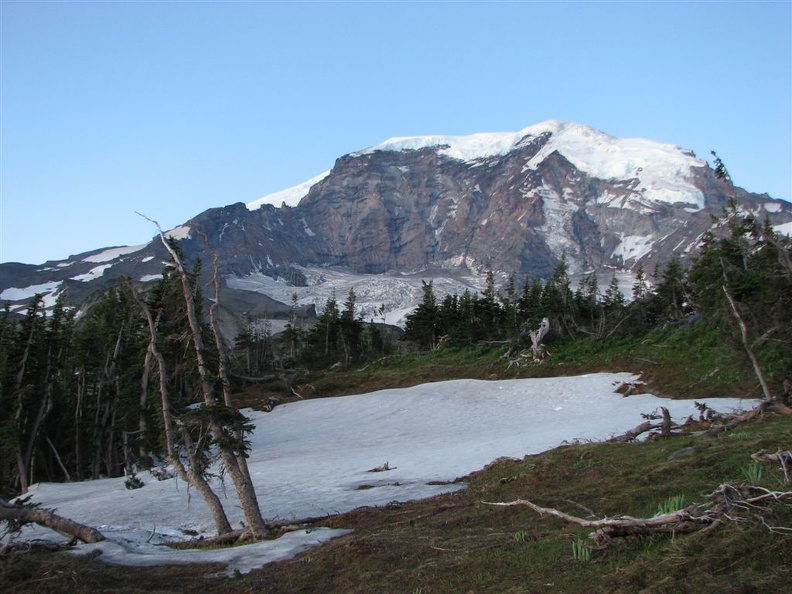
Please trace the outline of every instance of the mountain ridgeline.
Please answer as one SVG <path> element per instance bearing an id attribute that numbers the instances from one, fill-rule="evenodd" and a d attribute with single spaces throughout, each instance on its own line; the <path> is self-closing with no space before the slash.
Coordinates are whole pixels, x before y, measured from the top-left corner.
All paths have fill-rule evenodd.
<path id="1" fill-rule="evenodd" d="M 208 210 L 170 232 L 189 262 L 213 260 L 202 234 L 218 255 L 226 321 L 243 312 L 285 316 L 293 292 L 303 307 L 322 306 L 330 294 L 325 271 L 354 276 L 360 306 L 404 313 L 421 301 L 420 281 L 440 277 L 457 280 L 445 293 L 481 288 L 486 273 L 548 279 L 564 257 L 571 275 L 594 273 L 608 278 L 620 270 L 630 274 L 640 266 L 647 270 L 670 261 L 675 254 L 687 260 L 731 197 L 754 216 L 785 230 L 792 224 L 792 204 L 737 188 L 688 150 L 640 139 L 617 139 L 579 124 L 550 121 L 514 133 L 448 137 L 397 138 L 365 150 L 340 157 L 334 167 L 288 205 L 273 206 L 264 198 L 248 205 L 240 203 Z M 64 296 L 67 304 L 81 305 L 122 275 L 144 285 L 159 280 L 167 254 L 158 237 L 144 246 L 98 250 L 38 266 L 12 263 L 0 264 L 0 300 L 21 313 L 35 292 Z M 371 275 L 377 275 L 379 290 L 358 288 Z M 396 314 L 388 321 L 404 323 Z M 443 294 L 441 282 L 434 285 Z"/>

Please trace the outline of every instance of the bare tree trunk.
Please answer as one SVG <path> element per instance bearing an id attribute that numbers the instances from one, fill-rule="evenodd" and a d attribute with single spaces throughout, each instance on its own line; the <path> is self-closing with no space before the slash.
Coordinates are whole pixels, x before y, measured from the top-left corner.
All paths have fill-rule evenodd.
<path id="1" fill-rule="evenodd" d="M 731 307 L 734 316 L 740 329 L 743 346 L 750 360 L 756 375 L 762 388 L 764 398 L 769 401 L 772 397 L 771 392 L 758 360 L 749 343 L 748 328 L 739 312 L 736 302 L 725 284 L 721 286 Z"/>
<path id="2" fill-rule="evenodd" d="M 67 482 L 72 482 L 71 477 L 60 456 L 58 451 L 55 446 L 49 438 L 45 437 L 46 441 L 50 446 L 52 450 L 56 460 L 58 464 L 65 476 Z"/>
<path id="3" fill-rule="evenodd" d="M 58 515 L 50 510 L 14 505 L 0 498 L 0 520 L 27 523 L 35 523 L 52 529 L 58 532 L 77 539 L 86 543 L 95 543 L 105 540 L 104 534 L 93 528 L 73 521 Z"/>
<path id="4" fill-rule="evenodd" d="M 532 344 L 532 354 L 534 362 L 541 362 L 546 357 L 547 353 L 546 349 L 542 343 L 543 340 L 550 328 L 549 319 L 545 317 L 537 329 L 529 332 Z"/>
<path id="5" fill-rule="evenodd" d="M 141 390 L 139 404 L 138 434 L 142 437 L 146 435 L 147 427 L 147 423 L 145 411 L 148 395 L 148 388 L 149 372 L 151 365 L 152 356 L 151 351 L 147 349 L 144 362 L 144 372 L 141 378 Z M 138 448 L 138 457 L 147 467 L 151 465 L 148 453 L 143 439 L 139 439 Z"/>
<path id="6" fill-rule="evenodd" d="M 81 481 L 82 473 L 81 467 L 82 463 L 81 457 L 82 413 L 82 404 L 85 392 L 85 371 L 84 367 L 78 377 L 77 394 L 77 399 L 75 411 L 75 430 L 74 434 L 75 444 L 74 450 L 75 456 L 76 479 Z"/>

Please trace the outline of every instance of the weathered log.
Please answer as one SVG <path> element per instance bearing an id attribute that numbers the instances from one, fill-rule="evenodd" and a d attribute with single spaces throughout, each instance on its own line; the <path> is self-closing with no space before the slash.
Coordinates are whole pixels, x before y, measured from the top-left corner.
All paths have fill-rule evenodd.
<path id="1" fill-rule="evenodd" d="M 658 534 L 675 534 L 695 532 L 715 521 L 716 517 L 709 514 L 696 514 L 687 509 L 663 514 L 659 514 L 650 518 L 638 518 L 630 516 L 623 516 L 593 520 L 588 520 L 551 508 L 541 507 L 528 500 L 519 499 L 511 502 L 482 502 L 487 505 L 500 506 L 527 506 L 541 515 L 548 515 L 569 523 L 573 523 L 582 527 L 595 529 L 588 537 L 599 545 L 606 546 L 612 537 L 639 536 Z"/>
<path id="2" fill-rule="evenodd" d="M 105 540 L 104 534 L 94 528 L 60 516 L 50 510 L 12 504 L 0 498 L 0 521 L 10 521 L 25 524 L 34 523 L 51 529 L 86 543 L 95 543 Z"/>
<path id="3" fill-rule="evenodd" d="M 632 441 L 642 434 L 655 429 L 659 427 L 659 425 L 647 421 L 642 423 L 634 428 L 620 435 L 612 437 L 605 442 L 607 443 L 615 443 L 628 442 Z"/>

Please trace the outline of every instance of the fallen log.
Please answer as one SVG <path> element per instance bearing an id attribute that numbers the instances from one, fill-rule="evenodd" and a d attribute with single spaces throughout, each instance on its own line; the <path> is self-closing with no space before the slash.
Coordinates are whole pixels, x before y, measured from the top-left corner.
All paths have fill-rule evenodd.
<path id="1" fill-rule="evenodd" d="M 513 506 L 526 506 L 543 516 L 547 515 L 582 527 L 595 529 L 588 537 L 601 546 L 607 546 L 612 538 L 630 536 L 641 536 L 657 534 L 677 534 L 694 532 L 714 522 L 716 518 L 707 514 L 698 514 L 688 509 L 668 513 L 660 514 L 650 518 L 638 518 L 630 516 L 623 516 L 593 520 L 588 520 L 551 508 L 541 507 L 528 500 L 519 499 L 511 502 L 481 502 L 487 505 L 506 507 Z"/>
<path id="2" fill-rule="evenodd" d="M 86 543 L 95 543 L 105 540 L 104 534 L 94 528 L 60 516 L 50 510 L 10 503 L 0 498 L 0 521 L 15 523 L 19 525 L 34 523 L 51 529 L 57 532 L 76 539 Z"/>
<path id="3" fill-rule="evenodd" d="M 659 427 L 660 425 L 649 422 L 649 421 L 642 423 L 634 428 L 620 435 L 612 437 L 604 441 L 607 443 L 619 443 L 632 441 L 642 434 L 655 429 Z"/>

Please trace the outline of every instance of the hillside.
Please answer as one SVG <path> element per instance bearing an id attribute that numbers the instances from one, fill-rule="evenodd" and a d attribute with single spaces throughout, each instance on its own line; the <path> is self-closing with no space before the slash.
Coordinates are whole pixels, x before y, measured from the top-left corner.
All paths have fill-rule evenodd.
<path id="1" fill-rule="evenodd" d="M 588 530 L 540 517 L 527 508 L 496 509 L 481 502 L 525 498 L 578 515 L 652 515 L 661 504 L 673 496 L 700 503 L 724 481 L 744 482 L 754 451 L 788 449 L 792 438 L 790 416 L 769 416 L 716 436 L 685 435 L 643 443 L 565 445 L 549 452 L 499 461 L 462 479 L 468 488 L 414 502 L 385 504 L 330 516 L 314 525 L 354 532 L 289 559 L 234 578 L 205 579 L 204 575 L 222 570 L 221 566 L 174 566 L 146 569 L 117 567 L 86 558 L 53 557 L 51 553 L 12 556 L 2 561 L 2 579 L 14 592 L 99 591 L 185 591 L 197 588 L 214 592 L 450 592 L 562 591 L 577 592 L 783 592 L 791 576 L 792 540 L 767 528 L 792 525 L 792 509 L 782 504 L 763 512 L 764 523 L 746 509 L 735 513 L 745 521 L 724 524 L 709 532 L 686 536 L 619 539 L 612 548 L 591 551 L 591 561 L 576 560 L 571 543 L 585 540 Z M 317 386 L 352 384 L 364 392 L 371 381 L 386 382 L 393 365 L 393 378 L 438 379 L 454 377 L 475 362 L 491 379 L 515 376 L 499 361 L 500 349 L 452 352 L 394 360 L 371 375 L 370 370 L 333 373 L 313 378 Z M 662 358 L 668 346 L 689 344 L 690 332 L 673 331 L 650 336 L 637 356 L 656 355 L 655 382 L 691 386 L 684 395 L 690 398 L 711 390 L 710 379 L 700 377 L 700 368 L 674 365 L 675 357 Z M 590 358 L 634 373 L 639 362 L 622 360 L 619 348 L 609 348 Z M 766 466 L 760 484 L 772 489 L 783 485 L 780 469 Z M 737 366 L 736 384 L 752 385 L 750 370 Z M 559 361 L 574 359 L 574 351 L 558 346 Z M 551 371 L 570 375 L 576 369 L 559 362 Z M 683 450 L 688 455 L 672 457 Z"/>

